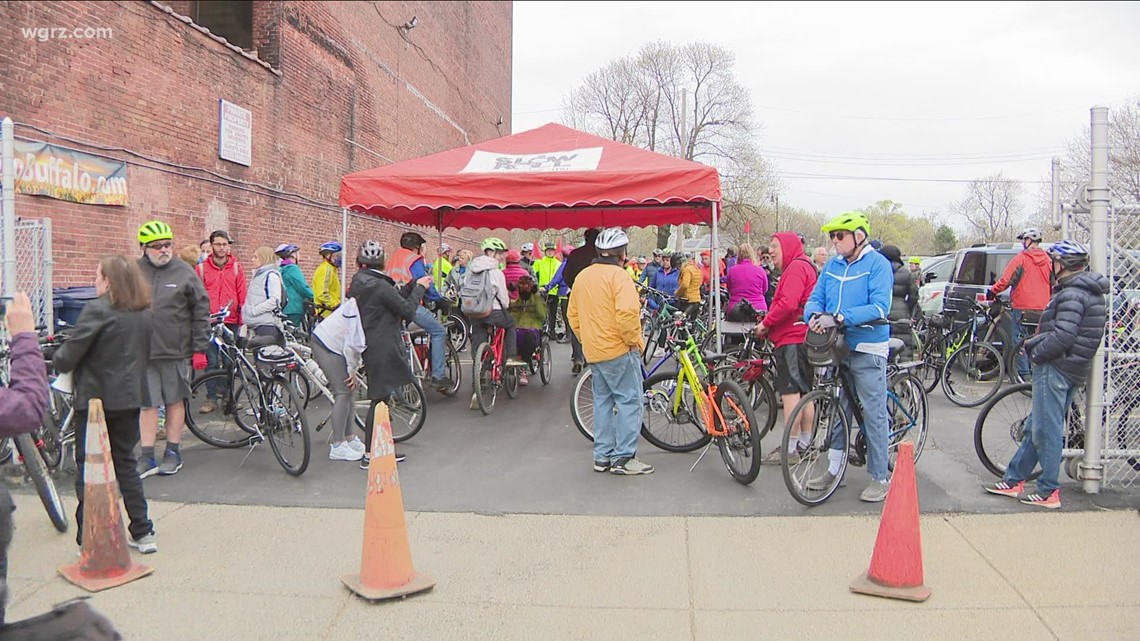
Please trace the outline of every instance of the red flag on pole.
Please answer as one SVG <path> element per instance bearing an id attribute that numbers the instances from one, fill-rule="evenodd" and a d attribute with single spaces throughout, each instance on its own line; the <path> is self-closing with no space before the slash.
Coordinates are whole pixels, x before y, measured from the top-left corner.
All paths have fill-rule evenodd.
<path id="1" fill-rule="evenodd" d="M 744 225 L 744 232 L 745 234 L 749 234 L 751 230 L 751 227 L 750 220 L 747 220 Z"/>

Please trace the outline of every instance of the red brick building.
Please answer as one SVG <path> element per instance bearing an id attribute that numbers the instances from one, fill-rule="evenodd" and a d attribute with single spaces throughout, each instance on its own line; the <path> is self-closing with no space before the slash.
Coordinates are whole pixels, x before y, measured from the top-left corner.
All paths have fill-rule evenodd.
<path id="1" fill-rule="evenodd" d="M 198 242 L 212 229 L 227 228 L 238 242 L 234 252 L 247 263 L 255 246 L 292 242 L 304 247 L 302 268 L 311 275 L 319 243 L 340 237 L 339 183 L 342 175 L 511 133 L 512 11 L 511 2 L 155 2 L 121 0 L 114 2 L 2 2 L 0 10 L 0 113 L 15 120 L 17 138 L 43 141 L 128 163 L 129 205 L 121 207 L 77 204 L 43 197 L 17 195 L 18 216 L 53 219 L 56 287 L 91 283 L 96 256 L 111 251 L 137 255 L 136 230 L 145 220 L 162 219 L 174 226 L 177 247 Z M 252 137 L 249 166 L 219 158 L 220 101 L 224 100 L 250 112 Z M 394 248 L 400 229 L 374 220 L 352 218 L 350 244 L 371 236 Z M 461 245 L 476 243 L 483 233 L 447 233 L 449 243 Z"/>

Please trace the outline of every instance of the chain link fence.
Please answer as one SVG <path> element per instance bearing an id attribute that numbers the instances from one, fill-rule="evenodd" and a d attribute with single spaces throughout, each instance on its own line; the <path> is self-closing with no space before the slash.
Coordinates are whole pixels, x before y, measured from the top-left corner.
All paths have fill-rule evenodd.
<path id="1" fill-rule="evenodd" d="M 54 328 L 52 250 L 51 227 L 51 219 L 18 219 L 15 224 L 16 268 L 16 282 L 14 288 L 9 288 L 7 283 L 3 283 L 3 274 L 0 272 L 0 291 L 22 291 L 28 293 L 36 320 L 37 327 Z M 3 247 L 3 226 L 0 226 L 0 247 Z"/>
<path id="2" fill-rule="evenodd" d="M 1140 207 L 1116 206 L 1109 211 L 1108 276 L 1112 286 L 1109 298 L 1109 330 L 1106 337 L 1107 357 L 1105 383 L 1105 432 L 1103 457 L 1104 461 L 1104 485 L 1110 487 L 1140 487 L 1140 378 L 1140 271 Z"/>

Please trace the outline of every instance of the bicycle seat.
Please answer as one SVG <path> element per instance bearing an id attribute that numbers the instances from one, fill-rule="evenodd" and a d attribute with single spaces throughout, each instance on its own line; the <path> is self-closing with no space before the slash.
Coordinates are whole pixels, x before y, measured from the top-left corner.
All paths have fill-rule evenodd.
<path id="1" fill-rule="evenodd" d="M 899 354 L 906 347 L 903 340 L 896 338 L 889 338 L 889 360 L 892 361 L 896 360 Z"/>
<path id="2" fill-rule="evenodd" d="M 726 353 L 706 353 L 702 352 L 701 356 L 706 364 L 714 364 L 728 357 L 730 355 Z"/>
<path id="3" fill-rule="evenodd" d="M 245 338 L 245 342 L 244 347 L 251 349 L 259 349 L 270 345 L 274 345 L 277 341 L 275 337 L 270 335 L 257 335 L 255 336 Z"/>
<path id="4" fill-rule="evenodd" d="M 256 358 L 259 363 L 273 366 L 285 364 L 293 360 L 293 354 L 275 344 L 273 337 L 267 336 L 258 336 L 251 339 L 251 343 L 257 339 L 266 338 L 270 338 L 270 343 L 257 349 L 256 354 Z"/>

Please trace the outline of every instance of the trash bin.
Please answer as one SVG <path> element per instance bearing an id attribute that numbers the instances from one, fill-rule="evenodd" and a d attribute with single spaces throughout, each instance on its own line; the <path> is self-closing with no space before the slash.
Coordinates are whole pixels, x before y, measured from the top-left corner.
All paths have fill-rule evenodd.
<path id="1" fill-rule="evenodd" d="M 87 301 L 97 298 L 95 286 L 78 286 L 80 287 L 58 288 L 53 290 L 53 308 L 56 320 L 56 331 L 65 325 L 71 326 L 75 325 L 83 308 Z"/>

